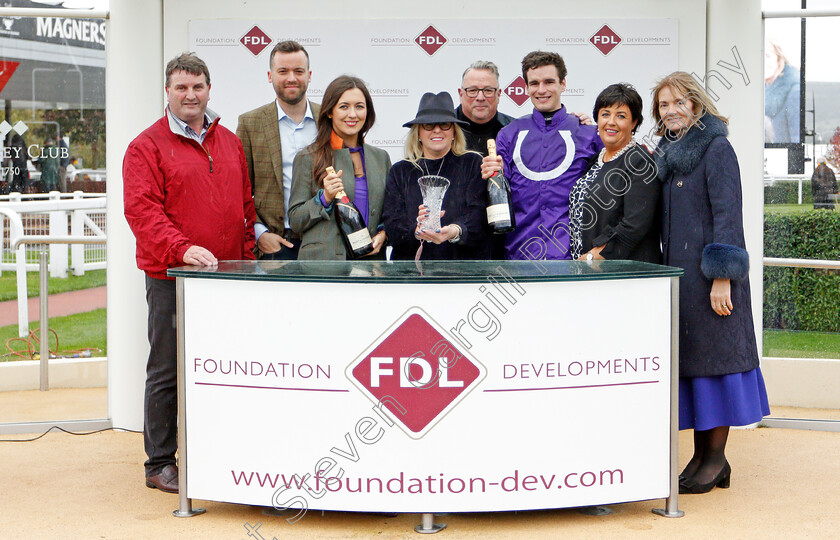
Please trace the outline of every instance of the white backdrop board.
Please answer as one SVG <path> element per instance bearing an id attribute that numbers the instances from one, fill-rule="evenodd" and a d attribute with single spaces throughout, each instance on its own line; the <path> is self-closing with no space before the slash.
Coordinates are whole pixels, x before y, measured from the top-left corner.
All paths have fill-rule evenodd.
<path id="1" fill-rule="evenodd" d="M 668 497 L 669 491 L 671 288 L 670 278 L 510 284 L 495 276 L 514 303 L 499 288 L 492 299 L 482 284 L 315 283 L 185 279 L 185 353 L 188 498 L 337 510 L 401 512 L 482 511 L 569 507 Z M 401 381 L 398 357 L 431 359 L 449 357 L 448 371 L 420 389 Z M 410 376 L 425 384 L 424 372 L 409 366 Z M 435 336 L 442 336 L 447 347 L 435 350 Z"/>
<path id="2" fill-rule="evenodd" d="M 239 114 L 274 100 L 275 96 L 266 76 L 271 48 L 279 41 L 291 38 L 300 42 L 310 54 L 312 78 L 308 96 L 319 103 L 325 87 L 337 76 L 348 72 L 365 80 L 374 100 L 378 120 L 367 138 L 368 143 L 388 150 L 394 162 L 403 158 L 403 140 L 408 130 L 400 126 L 414 117 L 422 93 L 448 91 L 458 105 L 457 91 L 464 69 L 476 60 L 491 60 L 500 67 L 501 111 L 517 118 L 533 111 L 521 77 L 521 59 L 532 50 L 555 51 L 563 56 L 568 68 L 567 85 L 562 101 L 570 111 L 590 113 L 600 90 L 615 82 L 633 83 L 645 101 L 646 128 L 650 129 L 650 90 L 656 80 L 678 68 L 678 19 L 628 19 L 442 20 L 424 21 L 400 19 L 388 20 L 290 20 L 190 20 L 190 48 L 208 63 L 212 81 L 210 107 L 222 116 L 222 123 L 233 130 Z"/>

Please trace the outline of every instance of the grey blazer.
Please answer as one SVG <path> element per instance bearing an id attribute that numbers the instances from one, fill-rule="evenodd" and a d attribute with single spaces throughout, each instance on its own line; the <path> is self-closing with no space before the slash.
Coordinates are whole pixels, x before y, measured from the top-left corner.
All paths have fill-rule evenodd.
<path id="1" fill-rule="evenodd" d="M 340 235 L 334 211 L 328 212 L 317 198 L 320 189 L 312 173 L 312 155 L 304 151 L 296 156 L 293 166 L 293 179 L 290 198 L 289 219 L 291 228 L 302 237 L 298 260 L 344 260 L 349 257 Z M 369 215 L 367 226 L 371 236 L 375 235 L 381 222 L 386 176 L 391 165 L 389 155 L 383 150 L 364 144 L 365 168 L 368 187 Z M 353 201 L 355 192 L 355 178 L 353 174 L 354 169 L 348 149 L 335 150 L 333 155 L 334 169 L 345 171 L 342 180 L 348 197 Z"/>

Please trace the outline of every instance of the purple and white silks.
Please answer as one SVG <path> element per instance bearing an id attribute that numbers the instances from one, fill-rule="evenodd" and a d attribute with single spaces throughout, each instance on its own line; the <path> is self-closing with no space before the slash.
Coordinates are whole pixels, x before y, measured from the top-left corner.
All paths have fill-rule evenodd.
<path id="1" fill-rule="evenodd" d="M 589 161 L 603 146 L 595 126 L 580 125 L 578 117 L 567 113 L 564 106 L 554 114 L 551 123 L 547 125 L 541 112 L 534 110 L 532 114 L 515 120 L 500 131 L 497 137 L 497 150 L 503 159 L 505 173 L 510 182 L 516 221 L 516 230 L 506 235 L 506 258 L 516 260 L 569 259 L 569 194 L 576 181 L 586 169 Z"/>

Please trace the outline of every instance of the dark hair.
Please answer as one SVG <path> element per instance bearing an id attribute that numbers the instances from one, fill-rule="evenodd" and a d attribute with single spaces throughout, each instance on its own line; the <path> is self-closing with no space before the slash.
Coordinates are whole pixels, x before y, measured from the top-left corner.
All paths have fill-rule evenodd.
<path id="1" fill-rule="evenodd" d="M 274 46 L 269 57 L 269 69 L 272 69 L 273 63 L 273 59 L 276 53 L 288 53 L 303 52 L 307 61 L 307 69 L 310 63 L 309 55 L 305 48 L 296 41 L 288 40 L 279 42 Z"/>
<path id="2" fill-rule="evenodd" d="M 305 150 L 313 155 L 313 175 L 317 180 L 318 185 L 322 187 L 323 179 L 326 175 L 325 168 L 333 164 L 333 153 L 331 145 L 331 137 L 333 132 L 331 115 L 333 110 L 339 101 L 344 92 L 356 88 L 362 91 L 365 99 L 367 111 L 365 121 L 358 135 L 360 146 L 364 141 L 364 137 L 373 125 L 375 121 L 375 112 L 371 96 L 364 82 L 359 78 L 347 75 L 341 75 L 332 81 L 325 90 L 323 97 L 320 111 L 317 120 L 317 135 L 315 141 Z"/>
<path id="3" fill-rule="evenodd" d="M 627 83 L 617 83 L 609 86 L 602 91 L 596 99 L 593 111 L 593 117 L 597 123 L 599 111 L 603 108 L 620 105 L 625 105 L 630 109 L 631 119 L 636 123 L 632 130 L 633 135 L 643 122 L 643 117 L 642 113 L 643 105 L 642 99 L 633 86 Z"/>
<path id="4" fill-rule="evenodd" d="M 209 70 L 205 62 L 198 57 L 194 52 L 185 52 L 170 60 L 165 69 L 165 86 L 169 88 L 171 74 L 177 71 L 184 71 L 193 75 L 205 75 L 207 85 L 210 86 L 210 79 Z"/>
<path id="5" fill-rule="evenodd" d="M 539 51 L 534 51 L 527 54 L 522 61 L 522 76 L 526 83 L 528 82 L 527 71 L 544 66 L 553 65 L 557 68 L 560 83 L 566 77 L 567 71 L 565 63 L 562 57 L 558 54 L 553 52 Z"/>

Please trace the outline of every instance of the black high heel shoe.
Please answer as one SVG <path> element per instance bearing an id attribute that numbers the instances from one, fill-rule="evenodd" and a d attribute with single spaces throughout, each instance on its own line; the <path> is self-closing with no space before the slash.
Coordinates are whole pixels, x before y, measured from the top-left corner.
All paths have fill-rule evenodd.
<path id="1" fill-rule="evenodd" d="M 715 487 L 719 487 L 726 490 L 730 487 L 731 471 L 731 467 L 727 461 L 722 469 L 711 482 L 704 484 L 699 484 L 692 478 L 686 478 L 680 481 L 679 490 L 679 494 L 698 494 L 707 493 Z"/>

